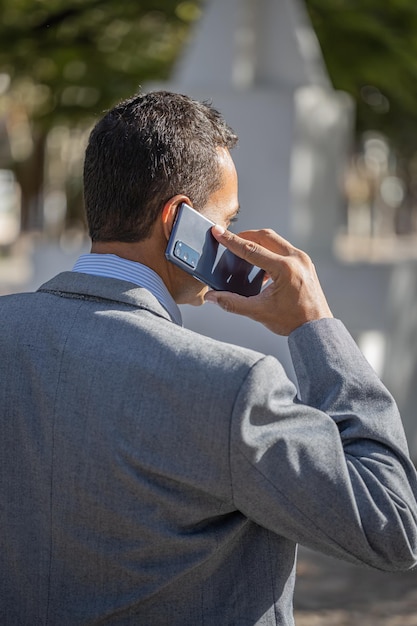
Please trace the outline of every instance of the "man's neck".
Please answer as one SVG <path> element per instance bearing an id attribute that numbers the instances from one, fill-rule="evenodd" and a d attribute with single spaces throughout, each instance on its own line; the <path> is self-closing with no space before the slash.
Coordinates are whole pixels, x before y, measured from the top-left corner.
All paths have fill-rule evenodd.
<path id="1" fill-rule="evenodd" d="M 165 257 L 166 240 L 160 237 L 152 236 L 147 239 L 136 242 L 122 242 L 118 241 L 102 242 L 92 242 L 91 253 L 98 254 L 113 254 L 122 258 L 139 263 L 148 267 L 158 274 L 175 301 L 177 300 L 176 295 L 174 266 L 171 267 Z"/>

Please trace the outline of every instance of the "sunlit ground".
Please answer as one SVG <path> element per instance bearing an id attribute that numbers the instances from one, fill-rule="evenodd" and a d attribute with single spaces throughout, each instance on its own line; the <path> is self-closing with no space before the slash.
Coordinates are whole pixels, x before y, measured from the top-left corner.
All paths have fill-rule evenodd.
<path id="1" fill-rule="evenodd" d="M 367 568 L 354 566 L 302 548 L 299 552 L 298 571 L 295 598 L 295 618 L 296 626 L 417 626 L 417 570 L 397 573 L 385 573 Z"/>

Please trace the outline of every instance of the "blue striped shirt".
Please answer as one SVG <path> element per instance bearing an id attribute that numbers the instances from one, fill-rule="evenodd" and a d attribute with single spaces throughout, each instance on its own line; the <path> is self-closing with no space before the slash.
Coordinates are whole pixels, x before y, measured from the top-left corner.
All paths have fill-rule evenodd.
<path id="1" fill-rule="evenodd" d="M 182 326 L 182 319 L 180 310 L 166 287 L 160 276 L 150 268 L 140 263 L 128 260 L 113 254 L 103 254 L 91 253 L 81 255 L 76 262 L 72 271 L 98 276 L 118 279 L 130 282 L 146 289 L 154 295 L 162 306 L 166 309 L 173 322 Z"/>

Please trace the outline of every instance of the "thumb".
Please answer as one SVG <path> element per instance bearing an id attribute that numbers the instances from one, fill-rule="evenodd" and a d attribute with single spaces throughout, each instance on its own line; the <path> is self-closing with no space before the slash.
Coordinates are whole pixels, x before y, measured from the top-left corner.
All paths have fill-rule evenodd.
<path id="1" fill-rule="evenodd" d="M 237 294 L 236 293 L 210 290 L 205 295 L 205 301 L 215 303 L 227 312 L 243 315 L 248 315 L 247 306 L 248 298 Z"/>

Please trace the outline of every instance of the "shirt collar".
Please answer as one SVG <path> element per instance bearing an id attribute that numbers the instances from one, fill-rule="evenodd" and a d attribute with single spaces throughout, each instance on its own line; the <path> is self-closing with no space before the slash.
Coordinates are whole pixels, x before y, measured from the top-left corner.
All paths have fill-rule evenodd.
<path id="1" fill-rule="evenodd" d="M 182 318 L 180 310 L 166 287 L 160 276 L 150 268 L 140 263 L 123 258 L 113 254 L 105 254 L 89 253 L 80 256 L 73 267 L 72 271 L 98 276 L 118 279 L 130 282 L 146 289 L 154 295 L 162 306 L 166 309 L 173 322 L 182 326 Z"/>

